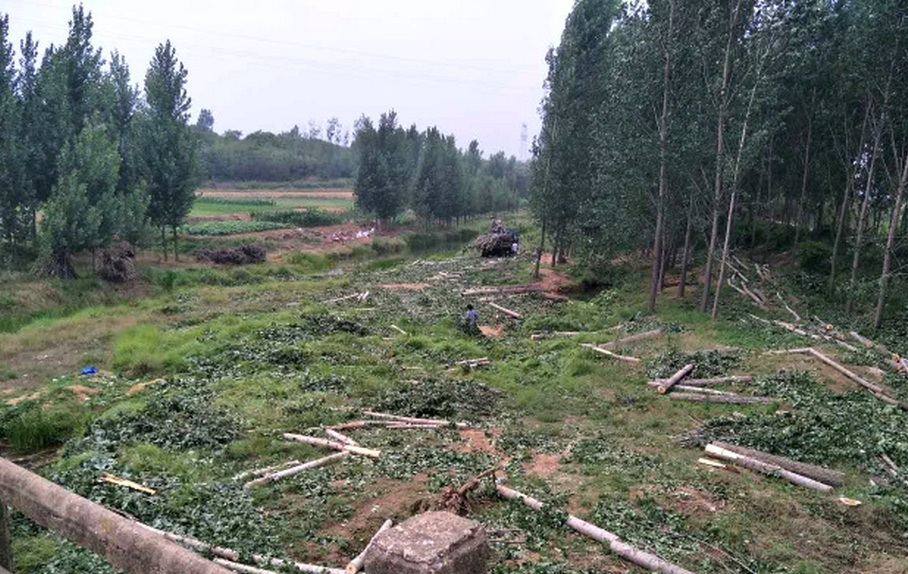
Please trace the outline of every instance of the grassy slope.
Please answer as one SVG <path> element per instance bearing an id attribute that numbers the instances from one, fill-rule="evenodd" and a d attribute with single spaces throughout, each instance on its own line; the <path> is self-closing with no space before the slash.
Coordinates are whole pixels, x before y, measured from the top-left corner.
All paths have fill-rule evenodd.
<path id="1" fill-rule="evenodd" d="M 526 314 L 525 322 L 498 317 L 480 303 L 481 323 L 506 327 L 501 339 L 474 338 L 457 330 L 464 286 L 521 282 L 529 279 L 529 258 L 488 263 L 464 256 L 431 258 L 416 265 L 396 259 L 337 277 L 320 276 L 310 260 L 276 274 L 268 265 L 237 271 L 206 270 L 211 284 L 201 284 L 186 270 L 168 284 L 172 291 L 83 310 L 62 319 L 44 318 L 0 338 L 0 361 L 8 364 L 62 347 L 57 375 L 88 359 L 119 374 L 90 379 L 59 375 L 36 397 L 4 410 L 2 419 L 7 440 L 27 449 L 66 435 L 80 435 L 91 419 L 90 433 L 64 447 L 61 460 L 41 471 L 74 490 L 146 521 L 225 545 L 342 567 L 386 517 L 401 519 L 436 499 L 441 487 L 455 485 L 504 456 L 514 485 L 698 572 L 906 572 L 904 522 L 887 494 L 869 486 L 860 461 L 837 465 L 850 473 L 848 486 L 836 493 L 864 501 L 859 508 L 847 508 L 830 496 L 807 492 L 772 478 L 710 470 L 695 464 L 702 451 L 681 446 L 674 439 L 705 421 L 733 413 L 772 414 L 776 408 L 682 403 L 656 396 L 644 383 L 670 352 L 676 354 L 729 345 L 744 349 L 732 371 L 771 375 L 790 364 L 761 356 L 757 351 L 800 344 L 796 337 L 760 328 L 740 319 L 750 308 L 738 300 L 725 311 L 731 319 L 712 323 L 691 309 L 691 302 L 665 297 L 655 319 L 642 319 L 645 292 L 642 274 L 628 272 L 618 288 L 588 301 L 556 303 L 534 295 L 499 298 L 498 303 Z M 364 430 L 353 432 L 362 444 L 384 450 L 380 462 L 355 459 L 249 493 L 230 478 L 238 471 L 294 458 L 309 459 L 323 454 L 318 449 L 282 442 L 278 431 L 305 429 L 357 417 L 359 409 L 373 406 L 404 414 L 470 419 L 482 425 L 481 433 Z M 628 571 L 629 567 L 598 546 L 558 528 L 558 513 L 539 515 L 502 502 L 486 489 L 479 492 L 471 511 L 495 530 L 498 572 Z M 20 572 L 107 571 L 96 560 L 20 520 L 14 527 L 15 553 Z M 613 363 L 579 346 L 620 336 L 605 329 L 621 323 L 626 332 L 646 330 L 657 323 L 669 327 L 669 335 L 625 349 L 652 362 L 637 366 Z M 162 489 L 154 499 L 95 481 L 101 468 Z M 601 332 L 568 339 L 529 341 L 531 331 L 552 328 Z M 323 305 L 318 301 L 368 289 L 372 296 L 366 304 Z M 454 361 L 481 356 L 492 358 L 492 366 L 469 373 L 453 367 Z M 387 289 L 379 285 L 429 283 L 425 290 Z M 439 271 L 464 273 L 465 281 L 440 279 Z M 46 411 L 74 413 L 70 419 L 40 415 L 43 403 Z M 28 395 L 45 386 L 30 385 L 7 396 Z M 77 384 L 93 390 L 82 400 L 70 387 Z M 404 337 L 388 327 L 393 323 L 410 333 Z"/>

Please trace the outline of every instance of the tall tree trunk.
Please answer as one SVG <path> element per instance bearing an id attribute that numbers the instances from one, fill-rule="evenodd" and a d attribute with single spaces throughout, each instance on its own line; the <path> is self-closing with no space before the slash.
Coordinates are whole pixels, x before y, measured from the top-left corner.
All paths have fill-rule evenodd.
<path id="1" fill-rule="evenodd" d="M 846 312 L 853 312 L 854 294 L 856 288 L 858 271 L 860 264 L 860 260 L 867 210 L 870 203 L 870 197 L 872 189 L 876 160 L 879 153 L 879 147 L 882 130 L 883 119 L 885 114 L 881 113 L 879 125 L 875 127 L 874 140 L 864 193 L 856 225 L 856 233 L 850 280 L 846 303 Z"/>
<path id="2" fill-rule="evenodd" d="M 874 317 L 874 328 L 879 329 L 882 323 L 882 318 L 887 295 L 888 285 L 890 277 L 891 260 L 895 238 L 900 223 L 902 203 L 906 186 L 908 182 L 908 152 L 902 161 L 901 175 L 899 179 L 896 197 L 891 216 L 890 224 L 884 256 L 882 273 L 880 279 L 879 295 Z M 899 157 L 895 155 L 897 163 Z"/>
<path id="3" fill-rule="evenodd" d="M 711 314 L 711 318 L 716 319 L 722 286 L 724 279 L 733 231 L 734 213 L 739 184 L 743 154 L 747 140 L 749 123 L 757 91 L 760 84 L 762 71 L 762 60 L 756 72 L 756 74 L 743 120 L 740 139 L 734 165 L 732 180 L 732 188 L 726 224 L 726 228 L 719 274 Z"/>
<path id="4" fill-rule="evenodd" d="M 165 263 L 168 260 L 168 250 L 166 242 L 166 226 L 162 225 L 160 229 L 161 233 L 161 244 Z"/>
<path id="5" fill-rule="evenodd" d="M 174 260 L 179 262 L 178 251 L 177 230 L 177 226 L 173 224 L 172 229 L 172 238 L 173 246 Z"/>
<path id="6" fill-rule="evenodd" d="M 680 282 L 678 288 L 678 297 L 683 298 L 685 294 L 686 282 L 687 282 L 688 264 L 690 257 L 690 245 L 692 228 L 693 214 L 693 195 L 691 195 L 689 202 L 689 206 L 685 234 L 683 253 L 681 263 Z"/>
<path id="7" fill-rule="evenodd" d="M 657 294 L 661 291 L 661 277 L 664 266 L 663 244 L 665 205 L 667 191 L 668 131 L 669 98 L 671 82 L 671 46 L 673 34 L 675 1 L 669 0 L 669 16 L 668 29 L 663 52 L 664 61 L 663 76 L 662 110 L 659 122 L 660 171 L 657 204 L 656 224 L 653 243 L 653 258 L 648 309 L 651 314 L 655 311 Z"/>
<path id="8" fill-rule="evenodd" d="M 538 249 L 537 248 L 534 276 L 537 280 L 540 276 L 540 266 L 543 254 L 545 242 L 546 231 L 546 227 L 547 219 L 543 216 L 542 222 L 540 243 Z"/>
<path id="9" fill-rule="evenodd" d="M 810 155 L 812 139 L 813 103 L 815 96 L 815 92 L 810 104 L 811 113 L 808 119 L 807 138 L 804 155 L 801 191 L 798 206 L 795 229 L 794 244 L 796 248 L 800 239 L 800 234 L 803 216 L 803 207 L 806 200 L 810 161 Z"/>
<path id="10" fill-rule="evenodd" d="M 836 232 L 832 252 L 830 274 L 827 293 L 831 298 L 835 292 L 835 285 L 839 252 L 844 234 L 850 206 L 854 180 L 859 163 L 851 159 L 846 143 L 845 152 L 846 156 L 845 168 L 846 180 L 836 224 Z M 868 101 L 858 143 L 857 150 L 863 149 L 864 140 L 872 106 Z"/>
<path id="11" fill-rule="evenodd" d="M 716 165 L 711 223 L 711 229 L 703 280 L 703 290 L 701 296 L 700 311 L 706 312 L 711 291 L 712 275 L 712 260 L 717 242 L 719 221 L 723 188 L 724 160 L 724 133 L 727 120 L 728 106 L 728 90 L 730 78 L 731 55 L 741 0 L 737 0 L 736 4 L 730 19 L 727 42 L 724 58 L 722 81 L 719 97 L 719 107 L 716 146 Z"/>

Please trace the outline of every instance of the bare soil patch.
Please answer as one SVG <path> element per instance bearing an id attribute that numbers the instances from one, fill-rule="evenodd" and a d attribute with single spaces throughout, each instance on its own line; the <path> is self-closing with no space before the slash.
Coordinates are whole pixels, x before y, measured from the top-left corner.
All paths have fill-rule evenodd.
<path id="1" fill-rule="evenodd" d="M 75 394 L 79 401 L 83 402 L 94 396 L 100 394 L 100 391 L 92 388 L 81 385 L 71 385 L 73 386 L 66 387 Z"/>
<path id="2" fill-rule="evenodd" d="M 479 328 L 481 333 L 486 336 L 496 338 L 501 336 L 505 328 L 505 325 L 499 325 L 494 327 L 485 325 L 480 325 Z"/>

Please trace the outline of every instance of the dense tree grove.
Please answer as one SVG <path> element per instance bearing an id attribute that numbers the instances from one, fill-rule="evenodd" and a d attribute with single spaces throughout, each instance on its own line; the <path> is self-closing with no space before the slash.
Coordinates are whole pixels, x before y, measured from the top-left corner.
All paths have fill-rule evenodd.
<path id="1" fill-rule="evenodd" d="M 120 239 L 136 245 L 145 239 L 149 225 L 175 230 L 186 218 L 194 197 L 196 139 L 188 127 L 190 101 L 185 92 L 186 72 L 168 41 L 157 49 L 145 79 L 144 97 L 131 82 L 129 68 L 117 51 L 106 64 L 100 50 L 92 46 L 92 17 L 80 6 L 73 8 L 68 37 L 62 46 L 49 46 L 38 63 L 38 44 L 29 33 L 16 51 L 9 36 L 9 16 L 0 16 L 0 259 L 28 253 L 38 253 L 45 273 L 62 277 L 74 276 L 70 254 L 89 249 L 93 254 Z"/>
<path id="2" fill-rule="evenodd" d="M 860 297 L 867 309 L 876 302 L 873 323 L 880 324 L 886 302 L 906 224 L 902 216 L 908 167 L 908 6 L 900 0 L 755 0 L 622 2 L 618 0 L 578 0 L 567 21 L 560 45 L 550 53 L 542 132 L 536 141 L 531 204 L 557 253 L 569 251 L 587 261 L 608 260 L 621 251 L 643 250 L 653 257 L 650 306 L 654 307 L 667 269 L 680 264 L 682 296 L 689 259 L 702 253 L 703 271 L 700 307 L 716 314 L 732 248 L 797 247 L 803 261 L 810 259 L 828 275 L 828 296 L 852 308 Z"/>
<path id="3" fill-rule="evenodd" d="M 326 179 L 351 178 L 355 174 L 354 157 L 349 145 L 350 135 L 335 117 L 329 120 L 324 135 L 325 139 L 310 137 L 314 132 L 303 134 L 298 127 L 279 134 L 261 131 L 254 132 L 243 137 L 239 132 L 227 130 L 222 136 L 214 132 L 215 118 L 209 110 L 202 109 L 194 128 L 200 139 L 199 161 L 202 178 L 215 182 L 255 181 L 270 182 L 292 182 L 314 177 Z"/>
<path id="4" fill-rule="evenodd" d="M 383 220 L 390 220 L 409 208 L 428 225 L 432 222 L 447 224 L 469 216 L 516 209 L 529 192 L 529 173 L 525 165 L 518 163 L 515 157 L 507 158 L 503 151 L 484 159 L 477 140 L 472 140 L 466 151 L 459 150 L 453 135 L 444 136 L 435 126 L 420 132 L 415 125 L 406 130 L 398 124 L 396 112 L 382 113 L 377 129 L 369 117 L 363 117 L 357 123 L 353 147 L 357 161 L 355 191 L 358 208 Z"/>

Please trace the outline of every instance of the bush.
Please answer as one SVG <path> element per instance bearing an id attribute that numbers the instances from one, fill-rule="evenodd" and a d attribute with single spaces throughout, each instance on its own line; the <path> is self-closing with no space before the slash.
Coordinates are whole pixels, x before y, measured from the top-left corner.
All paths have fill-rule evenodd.
<path id="1" fill-rule="evenodd" d="M 33 402 L 27 404 L 23 409 L 13 414 L 4 422 L 2 430 L 4 436 L 14 450 L 21 453 L 35 452 L 47 447 L 61 444 L 81 432 L 86 421 L 83 412 L 68 410 L 46 411 L 37 403 Z"/>
<path id="2" fill-rule="evenodd" d="M 230 265 L 239 265 L 261 263 L 266 260 L 266 252 L 264 248 L 256 245 L 246 244 L 233 249 L 217 249 L 203 248 L 198 252 L 197 257 L 198 261 Z"/>
<path id="3" fill-rule="evenodd" d="M 830 267 L 831 249 L 826 243 L 814 241 L 801 242 L 798 246 L 798 259 L 801 269 L 809 272 L 824 273 L 828 272 Z"/>
<path id="4" fill-rule="evenodd" d="M 277 229 L 283 229 L 289 227 L 285 224 L 266 221 L 211 221 L 185 226 L 181 230 L 188 235 L 207 236 L 222 236 L 265 231 Z"/>
<path id="5" fill-rule="evenodd" d="M 252 214 L 253 219 L 257 221 L 279 223 L 297 227 L 316 227 L 338 225 L 344 222 L 344 218 L 340 214 L 314 209 L 308 209 L 304 211 L 282 211 L 258 213 Z"/>

